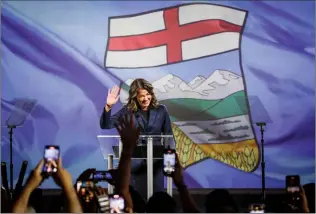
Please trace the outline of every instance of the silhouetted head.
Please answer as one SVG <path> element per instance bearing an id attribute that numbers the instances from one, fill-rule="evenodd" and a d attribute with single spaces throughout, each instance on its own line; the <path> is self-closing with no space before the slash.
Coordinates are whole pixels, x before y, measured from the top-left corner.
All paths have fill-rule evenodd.
<path id="1" fill-rule="evenodd" d="M 133 211 L 136 213 L 145 213 L 146 211 L 146 202 L 142 197 L 138 191 L 131 186 L 129 186 L 129 191 L 132 198 L 133 204 Z"/>
<path id="2" fill-rule="evenodd" d="M 175 201 L 168 193 L 164 192 L 155 192 L 149 200 L 148 199 L 146 210 L 147 213 L 174 213 L 176 210 L 176 203 Z"/>
<path id="3" fill-rule="evenodd" d="M 232 196 L 227 190 L 222 189 L 218 189 L 209 193 L 206 197 L 205 204 L 206 212 L 209 213 L 231 213 L 238 212 L 238 207 Z"/>
<path id="4" fill-rule="evenodd" d="M 135 79 L 130 85 L 128 102 L 127 104 L 127 108 L 133 112 L 137 111 L 139 108 L 145 110 L 146 110 L 151 106 L 156 107 L 158 106 L 158 102 L 156 97 L 154 93 L 154 89 L 151 83 L 146 80 L 142 79 Z"/>
<path id="5" fill-rule="evenodd" d="M 308 183 L 303 186 L 305 193 L 308 203 L 309 208 L 311 213 L 315 213 L 315 183 Z"/>

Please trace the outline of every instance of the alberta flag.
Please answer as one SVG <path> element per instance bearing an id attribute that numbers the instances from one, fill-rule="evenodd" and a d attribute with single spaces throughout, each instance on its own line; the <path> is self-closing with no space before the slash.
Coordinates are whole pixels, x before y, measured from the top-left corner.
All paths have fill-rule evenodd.
<path id="1" fill-rule="evenodd" d="M 108 39 L 104 63 L 106 68 L 125 82 L 122 86 L 120 99 L 122 104 L 126 103 L 128 95 L 128 87 L 135 78 L 144 78 L 152 82 L 159 102 L 167 107 L 171 120 L 180 160 L 183 166 L 187 167 L 209 158 L 214 159 L 246 172 L 251 172 L 255 170 L 259 162 L 258 146 L 254 134 L 247 100 L 246 85 L 243 73 L 241 57 L 242 35 L 246 23 L 247 11 L 229 7 L 205 3 L 190 3 L 141 13 L 109 18 L 108 29 Z"/>
<path id="2" fill-rule="evenodd" d="M 259 149 L 256 140 L 260 138 L 259 128 L 251 125 L 257 122 L 267 122 L 264 137 L 267 188 L 283 188 L 286 174 L 299 174 L 303 185 L 315 181 L 315 65 L 315 26 L 312 18 L 315 14 L 315 2 L 307 1 L 303 4 L 293 1 L 205 1 L 201 2 L 191 1 L 145 1 L 45 1 L 2 1 L 1 16 L 1 56 L 2 88 L 1 107 L 2 161 L 10 162 L 10 137 L 5 122 L 15 108 L 15 100 L 36 100 L 37 104 L 23 125 L 14 131 L 13 141 L 14 183 L 18 180 L 21 163 L 26 159 L 29 163 L 26 177 L 43 156 L 43 148 L 47 145 L 59 145 L 64 166 L 70 172 L 74 180 L 88 167 L 107 171 L 107 154 L 113 154 L 112 145 L 118 143 L 115 139 L 99 141 L 97 135 L 117 135 L 116 129 L 100 130 L 99 118 L 106 101 L 107 90 L 117 84 L 122 86 L 121 101 L 113 107 L 113 113 L 117 112 L 126 102 L 128 86 L 134 78 L 143 78 L 153 83 L 160 103 L 166 105 L 170 116 L 182 165 L 186 167 L 184 178 L 189 188 L 261 188 L 261 174 Z M 258 98 L 268 115 L 268 119 L 254 103 L 252 97 Z M 52 180 L 47 180 L 40 188 L 58 188 Z M 247 99 L 251 101 L 249 110 Z"/>

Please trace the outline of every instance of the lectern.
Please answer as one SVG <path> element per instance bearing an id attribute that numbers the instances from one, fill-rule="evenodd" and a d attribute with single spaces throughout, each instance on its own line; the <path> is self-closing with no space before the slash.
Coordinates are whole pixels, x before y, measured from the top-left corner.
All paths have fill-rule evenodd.
<path id="1" fill-rule="evenodd" d="M 173 135 L 140 135 L 140 141 L 136 147 L 133 155 L 132 159 L 146 159 L 147 163 L 147 200 L 153 195 L 153 159 L 163 159 L 163 153 L 164 149 L 168 146 L 172 147 L 174 141 Z M 122 144 L 121 139 L 119 135 L 98 135 L 97 137 L 104 157 L 108 162 L 108 169 L 113 169 L 113 159 L 119 159 L 122 151 Z M 167 176 L 167 193 L 172 196 L 172 178 Z M 113 193 L 113 187 L 108 183 L 108 189 L 109 193 Z M 112 149 L 114 154 L 108 153 L 109 149 L 109 145 Z M 113 146 L 113 141 L 115 142 Z"/>

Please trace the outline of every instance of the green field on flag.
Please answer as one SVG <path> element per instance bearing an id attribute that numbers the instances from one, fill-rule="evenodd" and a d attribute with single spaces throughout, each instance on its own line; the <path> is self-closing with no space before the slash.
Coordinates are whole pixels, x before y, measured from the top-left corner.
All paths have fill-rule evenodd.
<path id="1" fill-rule="evenodd" d="M 234 93 L 223 99 L 219 100 L 194 99 L 190 98 L 183 98 L 171 99 L 159 101 L 159 103 L 166 105 L 169 114 L 172 121 L 202 121 L 218 119 L 231 117 L 241 115 L 248 114 L 246 99 L 244 91 L 240 91 L 235 93 Z"/>

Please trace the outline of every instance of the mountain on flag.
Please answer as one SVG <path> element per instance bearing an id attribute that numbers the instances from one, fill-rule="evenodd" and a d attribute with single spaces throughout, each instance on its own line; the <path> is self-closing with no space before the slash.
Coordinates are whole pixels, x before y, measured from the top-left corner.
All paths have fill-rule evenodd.
<path id="1" fill-rule="evenodd" d="M 134 79 L 143 76 L 144 72 L 154 72 L 147 69 L 160 66 L 161 74 L 165 74 L 160 78 L 152 81 L 159 103 L 166 105 L 172 122 L 172 126 L 180 161 L 185 168 L 209 158 L 214 159 L 246 172 L 252 172 L 257 168 L 259 161 L 259 151 L 251 122 L 244 82 L 244 78 L 240 63 L 240 55 L 239 51 L 241 38 L 247 12 L 239 9 L 204 3 L 181 4 L 175 7 L 168 8 L 120 17 L 109 17 L 109 36 L 105 59 L 105 66 L 118 76 L 124 79 L 124 69 L 134 69 L 135 78 L 124 80 L 120 96 L 121 103 L 125 104 L 127 99 L 129 86 Z M 235 52 L 237 57 L 220 65 L 215 70 L 205 69 L 204 73 L 194 69 L 196 77 L 192 79 L 187 79 L 187 74 L 178 72 L 177 66 L 192 60 L 200 60 L 204 57 L 213 61 L 217 57 L 227 55 L 227 60 Z M 229 67 L 230 63 L 240 64 L 236 68 Z"/>

